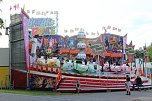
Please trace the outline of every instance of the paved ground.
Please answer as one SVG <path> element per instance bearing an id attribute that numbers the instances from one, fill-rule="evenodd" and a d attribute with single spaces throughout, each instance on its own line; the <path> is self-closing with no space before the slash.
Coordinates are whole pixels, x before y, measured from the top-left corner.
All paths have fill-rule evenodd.
<path id="1" fill-rule="evenodd" d="M 131 95 L 125 95 L 126 92 L 123 91 L 119 92 L 111 92 L 95 93 L 83 93 L 71 95 L 55 96 L 28 96 L 16 94 L 0 93 L 0 101 L 152 101 L 152 90 L 148 90 L 146 91 L 133 91 L 132 90 Z"/>

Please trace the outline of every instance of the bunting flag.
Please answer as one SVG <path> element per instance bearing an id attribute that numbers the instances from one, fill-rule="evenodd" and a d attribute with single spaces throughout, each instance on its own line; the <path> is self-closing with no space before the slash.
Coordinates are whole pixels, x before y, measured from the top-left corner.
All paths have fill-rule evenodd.
<path id="1" fill-rule="evenodd" d="M 75 31 L 79 31 L 79 28 L 75 28 Z"/>
<path id="2" fill-rule="evenodd" d="M 118 29 L 118 32 L 121 32 L 121 29 Z"/>
<path id="3" fill-rule="evenodd" d="M 32 14 L 36 13 L 35 12 L 35 10 L 32 10 Z"/>
<path id="4" fill-rule="evenodd" d="M 106 31 L 104 33 L 108 32 L 107 31 L 107 30 L 103 25 L 102 30 Z"/>
<path id="5" fill-rule="evenodd" d="M 97 34 L 99 37 L 99 32 L 97 30 Z"/>
<path id="6" fill-rule="evenodd" d="M 67 33 L 69 31 L 65 30 L 64 29 L 64 33 Z"/>
<path id="7" fill-rule="evenodd" d="M 72 29 L 70 29 L 70 33 L 73 33 L 75 31 Z"/>
<path id="8" fill-rule="evenodd" d="M 89 35 L 88 31 L 87 33 L 86 31 L 86 35 Z"/>
<path id="9" fill-rule="evenodd" d="M 95 35 L 96 34 L 92 32 L 91 35 Z"/>
<path id="10" fill-rule="evenodd" d="M 111 29 L 111 26 L 107 26 L 107 29 Z"/>
<path id="11" fill-rule="evenodd" d="M 19 7 L 20 9 L 19 4 L 14 4 L 16 5 L 11 6 L 13 5 L 10 6 L 10 11 L 14 9 L 15 10 L 19 9 Z"/>
<path id="12" fill-rule="evenodd" d="M 30 10 L 27 10 L 27 13 L 30 13 Z"/>
<path id="13" fill-rule="evenodd" d="M 117 30 L 117 28 L 115 27 L 113 27 L 113 30 Z"/>
<path id="14" fill-rule="evenodd" d="M 84 31 L 84 29 L 82 28 L 80 28 L 80 31 Z"/>

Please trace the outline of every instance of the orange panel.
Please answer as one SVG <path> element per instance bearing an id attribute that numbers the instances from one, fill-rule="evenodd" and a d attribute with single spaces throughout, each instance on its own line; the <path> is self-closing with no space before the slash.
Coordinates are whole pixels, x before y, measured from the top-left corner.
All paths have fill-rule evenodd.
<path id="1" fill-rule="evenodd" d="M 111 57 L 122 57 L 122 53 L 113 53 L 112 52 Z"/>
<path id="2" fill-rule="evenodd" d="M 111 53 L 104 53 L 104 56 L 111 56 Z"/>

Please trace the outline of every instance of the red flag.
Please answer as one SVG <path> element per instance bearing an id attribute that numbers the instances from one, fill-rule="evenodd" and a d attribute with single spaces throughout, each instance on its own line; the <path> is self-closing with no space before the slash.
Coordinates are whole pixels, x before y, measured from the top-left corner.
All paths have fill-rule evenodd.
<path id="1" fill-rule="evenodd" d="M 12 6 L 10 6 L 10 12 L 12 10 Z"/>
<path id="2" fill-rule="evenodd" d="M 13 6 L 16 11 L 16 5 Z"/>

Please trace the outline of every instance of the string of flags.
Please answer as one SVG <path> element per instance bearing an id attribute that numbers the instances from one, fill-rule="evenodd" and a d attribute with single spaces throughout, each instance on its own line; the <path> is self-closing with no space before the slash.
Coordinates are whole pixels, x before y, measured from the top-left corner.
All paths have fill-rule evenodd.
<path id="1" fill-rule="evenodd" d="M 10 5 L 10 11 L 19 9 L 20 8 L 19 4 L 13 4 L 15 5 Z"/>
<path id="2" fill-rule="evenodd" d="M 99 36 L 100 35 L 98 31 L 97 32 L 97 33 L 92 32 L 90 33 L 86 32 L 86 35 L 94 35 Z"/>
<path id="3" fill-rule="evenodd" d="M 65 28 L 64 33 L 72 33 L 80 31 L 84 31 L 84 29 L 82 28 L 76 28 L 68 30 L 66 29 Z"/>
<path id="4" fill-rule="evenodd" d="M 67 30 L 68 29 L 64 30 L 64 33 L 72 33 L 80 31 L 84 31 L 84 29 L 82 28 L 77 28 L 73 29 Z M 94 32 L 90 32 L 92 33 L 85 32 L 86 35 L 95 35 L 99 36 L 100 35 L 98 31 L 96 33 Z"/>
<path id="5" fill-rule="evenodd" d="M 102 29 L 105 30 L 106 33 L 108 29 L 109 30 L 112 29 L 110 30 L 115 30 L 119 32 L 121 32 L 121 29 L 116 27 L 113 27 L 109 25 L 107 27 L 103 26 Z"/>
<path id="6" fill-rule="evenodd" d="M 50 15 L 54 14 L 58 15 L 58 11 L 41 11 L 37 10 L 39 11 L 35 10 L 27 10 L 27 13 L 30 14 L 41 15 L 45 15 L 50 14 Z"/>
<path id="7" fill-rule="evenodd" d="M 48 11 L 50 10 L 42 11 L 33 9 L 31 10 L 27 9 L 29 10 L 24 10 L 29 14 L 41 15 L 45 15 L 50 14 L 50 15 L 54 14 L 58 15 L 58 11 Z M 11 5 L 10 6 L 10 11 L 14 10 L 17 11 L 15 10 L 20 9 L 20 6 L 18 2 L 17 4 Z M 25 6 L 24 4 L 24 6 L 23 9 Z"/>

